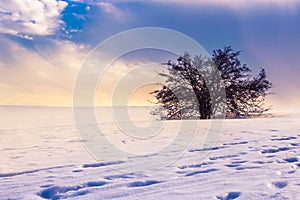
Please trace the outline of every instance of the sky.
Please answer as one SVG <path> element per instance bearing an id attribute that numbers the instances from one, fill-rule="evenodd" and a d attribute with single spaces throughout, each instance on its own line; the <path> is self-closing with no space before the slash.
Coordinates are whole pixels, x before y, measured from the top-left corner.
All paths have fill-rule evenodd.
<path id="1" fill-rule="evenodd" d="M 193 0 L 189 1 L 181 0 L 114 0 L 108 1 L 90 0 L 3 0 L 0 6 L 0 44 L 1 48 L 0 61 L 0 105 L 68 106 L 72 105 L 73 92 L 78 72 L 86 59 L 97 45 L 115 34 L 135 28 L 148 27 L 158 27 L 170 29 L 181 32 L 195 40 L 205 48 L 207 52 L 211 54 L 213 50 L 230 45 L 233 49 L 242 51 L 241 58 L 242 62 L 247 64 L 255 74 L 261 67 L 265 68 L 269 79 L 273 84 L 272 94 L 268 99 L 269 104 L 282 105 L 299 105 L 300 95 L 299 89 L 300 83 L 300 53 L 300 0 L 254 0 L 250 1 L 242 0 Z M 95 94 L 95 101 L 97 105 L 110 105 L 112 96 L 113 83 L 136 65 L 141 65 L 147 62 L 165 62 L 168 57 L 175 58 L 169 54 L 145 50 L 132 56 L 125 56 L 112 63 L 113 68 L 107 71 L 106 76 Z M 146 105 L 150 97 L 148 94 L 154 87 L 147 86 L 135 89 L 128 101 L 134 105 Z M 189 50 L 183 49 L 182 52 Z"/>

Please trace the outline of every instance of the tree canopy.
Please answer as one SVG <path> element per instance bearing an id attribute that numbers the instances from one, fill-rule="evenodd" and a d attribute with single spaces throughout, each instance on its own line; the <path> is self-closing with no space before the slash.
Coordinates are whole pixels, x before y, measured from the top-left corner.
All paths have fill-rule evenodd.
<path id="1" fill-rule="evenodd" d="M 222 49 L 213 50 L 212 58 L 206 58 L 200 55 L 192 57 L 189 53 L 185 53 L 174 62 L 169 61 L 163 64 L 167 66 L 168 71 L 159 74 L 166 77 L 166 82 L 161 89 L 151 92 L 156 96 L 157 104 L 161 106 L 152 112 L 152 114 L 158 115 L 163 119 L 205 119 L 216 118 L 223 113 L 227 117 L 243 118 L 261 114 L 270 108 L 264 105 L 265 97 L 269 94 L 268 91 L 272 86 L 271 82 L 267 80 L 266 72 L 262 67 L 260 71 L 257 75 L 253 76 L 250 69 L 246 64 L 242 64 L 239 58 L 241 51 L 235 51 L 229 46 Z"/>

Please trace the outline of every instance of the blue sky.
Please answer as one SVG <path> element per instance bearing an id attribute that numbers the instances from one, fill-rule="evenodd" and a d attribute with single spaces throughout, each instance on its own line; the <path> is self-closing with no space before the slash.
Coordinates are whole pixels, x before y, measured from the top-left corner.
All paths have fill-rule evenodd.
<path id="1" fill-rule="evenodd" d="M 95 46 L 112 35 L 128 29 L 147 26 L 168 28 L 184 33 L 197 41 L 210 53 L 215 49 L 230 45 L 236 50 L 242 50 L 241 60 L 256 72 L 261 67 L 265 68 L 270 80 L 274 83 L 274 87 L 270 102 L 277 104 L 299 104 L 300 95 L 298 87 L 300 83 L 300 61 L 299 57 L 300 47 L 300 0 L 255 0 L 251 1 L 217 0 L 206 1 L 202 0 L 171 0 L 167 1 L 157 0 L 142 1 L 136 0 L 114 0 L 110 1 L 88 0 L 65 1 L 61 0 L 4 0 L 0 7 L 0 43 L 1 47 L 0 78 L 0 104 L 51 105 L 70 105 L 72 101 L 73 86 L 78 71 L 84 59 Z M 125 67 L 121 63 L 120 68 Z"/>

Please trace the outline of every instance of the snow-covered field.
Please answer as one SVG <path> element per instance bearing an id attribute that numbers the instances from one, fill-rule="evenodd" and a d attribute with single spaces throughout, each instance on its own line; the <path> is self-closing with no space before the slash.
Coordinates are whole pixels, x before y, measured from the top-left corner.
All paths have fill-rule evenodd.
<path id="1" fill-rule="evenodd" d="M 152 171 L 138 170 L 138 166 L 129 170 L 119 170 L 140 159 L 144 162 L 154 157 L 160 152 L 128 156 L 121 159 L 107 161 L 110 156 L 103 146 L 103 161 L 97 161 L 90 155 L 81 142 L 74 123 L 72 109 L 67 108 L 24 107 L 2 106 L 0 111 L 1 120 L 0 125 L 0 199 L 154 199 L 221 199 L 225 200 L 236 199 L 300 199 L 300 116 L 299 107 L 282 108 L 272 111 L 274 115 L 268 115 L 264 117 L 255 119 L 225 120 L 217 141 L 213 148 L 205 148 L 195 142 L 182 152 L 182 147 L 178 146 L 178 152 L 174 151 L 180 158 L 166 166 L 158 167 L 159 163 L 155 163 Z M 210 125 L 211 121 L 201 121 L 194 141 L 200 140 Z M 141 125 L 147 125 L 147 118 L 145 110 L 141 108 L 144 118 L 132 113 L 132 120 Z M 169 121 L 164 123 L 168 133 L 175 133 L 178 126 L 178 121 Z M 105 129 L 113 128 L 112 122 L 108 121 L 100 125 Z M 120 137 L 120 144 L 130 145 L 130 141 L 125 141 Z M 189 131 L 193 132 L 193 130 L 184 129 L 187 136 Z M 122 134 L 120 131 L 113 134 Z"/>

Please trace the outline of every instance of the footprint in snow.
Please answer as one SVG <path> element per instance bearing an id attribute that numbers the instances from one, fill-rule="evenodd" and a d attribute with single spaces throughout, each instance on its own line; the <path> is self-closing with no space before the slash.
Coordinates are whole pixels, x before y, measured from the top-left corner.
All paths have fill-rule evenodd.
<path id="1" fill-rule="evenodd" d="M 215 168 L 211 168 L 211 169 L 202 170 L 190 172 L 184 175 L 187 176 L 193 176 L 199 174 L 211 173 L 212 172 L 217 171 L 219 170 Z"/>
<path id="2" fill-rule="evenodd" d="M 288 158 L 284 158 L 283 160 L 289 163 L 291 163 L 298 162 L 298 158 L 294 157 L 290 157 Z"/>
<path id="3" fill-rule="evenodd" d="M 106 166 L 113 165 L 122 164 L 126 162 L 124 161 L 123 161 L 119 160 L 121 161 L 117 161 L 103 162 L 97 163 L 85 164 L 81 167 L 85 168 L 94 168 Z"/>
<path id="4" fill-rule="evenodd" d="M 244 170 L 255 169 L 260 168 L 262 167 L 256 166 L 246 166 L 244 167 L 237 167 L 234 169 L 240 171 Z"/>
<path id="5" fill-rule="evenodd" d="M 238 164 L 247 163 L 248 161 L 243 160 L 239 160 L 237 161 L 232 161 L 232 164 Z"/>
<path id="6" fill-rule="evenodd" d="M 106 176 L 103 178 L 107 180 L 122 179 L 126 179 L 133 178 L 134 177 L 134 173 L 130 173 L 128 174 L 122 174 L 112 175 Z"/>
<path id="7" fill-rule="evenodd" d="M 205 165 L 215 164 L 212 162 L 204 162 L 202 163 L 194 164 L 186 165 L 178 166 L 178 169 L 195 168 L 199 168 Z"/>
<path id="8" fill-rule="evenodd" d="M 219 146 L 215 147 L 203 148 L 197 149 L 193 149 L 187 151 L 191 152 L 195 152 L 208 151 L 213 151 L 223 149 L 227 147 L 225 146 Z"/>
<path id="9" fill-rule="evenodd" d="M 293 140 L 298 138 L 296 137 L 292 137 L 294 136 L 290 137 L 286 137 L 274 138 L 270 140 L 272 141 L 280 141 Z"/>
<path id="10" fill-rule="evenodd" d="M 272 183 L 276 188 L 281 189 L 285 188 L 288 184 L 288 182 L 283 181 L 279 181 L 277 182 L 272 182 Z"/>
<path id="11" fill-rule="evenodd" d="M 43 190 L 38 193 L 39 196 L 45 199 L 49 199 L 53 200 L 70 197 L 75 197 L 75 195 L 78 196 L 77 194 L 78 190 L 82 189 L 83 187 L 78 185 L 78 186 L 63 187 L 57 186 L 53 186 Z M 68 195 L 65 194 L 68 193 Z M 74 194 L 71 194 L 72 193 Z"/>
<path id="12" fill-rule="evenodd" d="M 84 171 L 80 169 L 76 170 L 71 171 L 75 173 L 81 172 Z"/>
<path id="13" fill-rule="evenodd" d="M 291 146 L 299 146 L 299 143 L 290 143 Z"/>
<path id="14" fill-rule="evenodd" d="M 88 191 L 87 188 L 94 187 L 99 187 L 107 184 L 109 182 L 101 181 L 89 181 L 91 182 L 86 182 L 86 183 L 73 186 L 51 186 L 42 190 L 38 193 L 39 196 L 45 199 L 49 199 L 54 200 L 65 198 L 74 197 L 85 195 L 89 193 L 89 189 Z"/>
<path id="15" fill-rule="evenodd" d="M 238 167 L 242 164 L 236 163 L 233 163 L 229 164 L 225 164 L 225 166 L 230 168 L 237 167 Z"/>
<path id="16" fill-rule="evenodd" d="M 210 157 L 209 159 L 214 161 L 217 160 L 223 159 L 234 158 L 241 156 L 239 155 L 244 155 L 242 153 L 244 152 L 242 152 L 238 154 L 224 155 L 214 157 Z"/>
<path id="17" fill-rule="evenodd" d="M 217 196 L 215 197 L 219 200 L 230 200 L 237 199 L 239 196 L 240 198 L 241 192 L 230 192 L 225 195 L 223 196 Z"/>
<path id="18" fill-rule="evenodd" d="M 285 147 L 279 147 L 281 148 L 276 148 L 266 149 L 261 151 L 262 154 L 277 153 L 278 152 L 291 150 L 293 148 Z"/>
<path id="19" fill-rule="evenodd" d="M 244 144 L 248 144 L 248 142 L 246 141 L 242 141 L 240 142 L 226 143 L 225 143 L 222 145 L 228 146 L 239 145 Z"/>
<path id="20" fill-rule="evenodd" d="M 144 181 L 139 181 L 133 182 L 128 185 L 128 187 L 140 187 L 149 186 L 155 184 L 161 183 L 160 181 L 150 180 L 148 181 L 146 181 L 142 182 Z"/>

